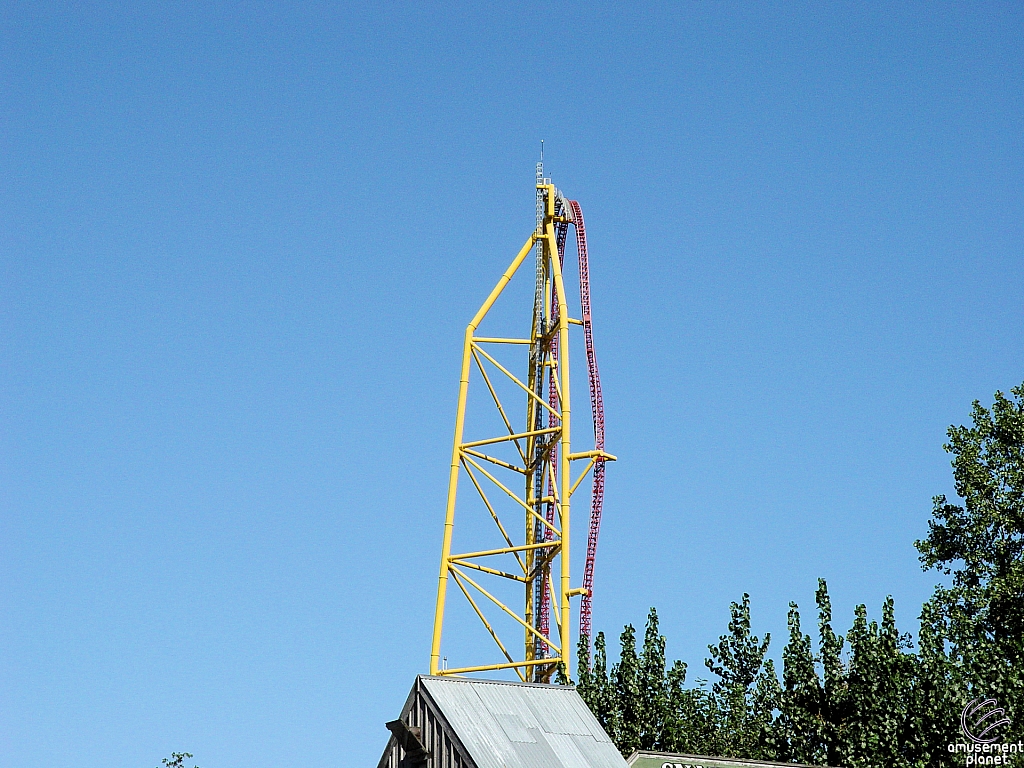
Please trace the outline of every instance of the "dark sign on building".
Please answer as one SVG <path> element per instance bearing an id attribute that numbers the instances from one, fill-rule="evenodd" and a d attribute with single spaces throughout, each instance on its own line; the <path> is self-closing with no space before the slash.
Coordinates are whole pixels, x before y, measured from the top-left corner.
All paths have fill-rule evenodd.
<path id="1" fill-rule="evenodd" d="M 632 754 L 627 761 L 628 765 L 634 768 L 793 768 L 814 768 L 793 763 L 780 763 L 716 757 L 641 751 Z"/>

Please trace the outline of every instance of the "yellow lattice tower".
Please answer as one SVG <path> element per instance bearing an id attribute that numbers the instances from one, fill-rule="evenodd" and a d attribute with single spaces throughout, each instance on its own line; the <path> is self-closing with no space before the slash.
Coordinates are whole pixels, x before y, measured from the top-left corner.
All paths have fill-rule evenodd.
<path id="1" fill-rule="evenodd" d="M 512 669 L 524 681 L 548 682 L 560 667 L 568 673 L 570 665 L 570 598 L 586 591 L 570 585 L 570 497 L 596 462 L 615 458 L 601 451 L 570 453 L 569 327 L 583 322 L 569 318 L 555 226 L 567 222 L 565 202 L 538 164 L 537 193 L 537 226 L 469 324 L 465 335 L 429 673 L 447 675 Z M 502 655 L 498 661 L 441 668 L 441 643 L 449 579 L 454 581 Z M 530 338 L 477 337 L 478 328 L 532 251 L 535 255 L 536 275 Z M 463 476 L 469 481 L 481 512 L 487 512 L 496 525 L 496 536 L 501 545 L 452 554 L 452 544 L 459 485 Z M 505 427 L 500 435 L 464 440 L 471 373 L 475 370 Z M 485 614 L 496 608 L 521 625 L 525 640 L 521 657 L 508 649 Z M 523 428 L 515 428 L 494 384 L 499 378 L 525 392 L 526 416 Z M 509 497 L 525 517 L 525 534 L 518 544 L 508 527 L 488 493 Z M 483 585 L 495 580 L 514 581 L 526 587 L 522 613 L 516 611 Z M 528 374 L 523 382 L 498 360 L 496 347 L 509 345 L 528 350 Z M 498 477 L 519 474 L 522 496 Z M 588 460 L 583 472 L 573 481 L 569 469 L 575 460 Z M 510 461 L 491 455 L 500 448 L 515 448 Z M 556 632 L 550 632 L 552 618 Z"/>

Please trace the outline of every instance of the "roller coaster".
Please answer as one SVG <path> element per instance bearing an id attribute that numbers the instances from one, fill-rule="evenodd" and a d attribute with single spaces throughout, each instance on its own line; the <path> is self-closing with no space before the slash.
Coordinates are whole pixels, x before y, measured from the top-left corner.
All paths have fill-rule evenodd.
<path id="1" fill-rule="evenodd" d="M 511 670 L 524 682 L 548 682 L 571 671 L 571 598 L 581 596 L 579 632 L 589 643 L 595 562 L 603 506 L 606 463 L 616 458 L 605 451 L 604 407 L 594 343 L 586 230 L 580 203 L 566 198 L 544 175 L 543 159 L 536 169 L 536 226 L 465 330 L 430 661 L 431 675 L 454 675 Z M 449 667 L 441 649 L 449 582 L 453 582 L 497 648 L 493 659 Z M 480 326 L 532 252 L 535 266 L 530 334 L 521 338 L 481 335 Z M 570 327 L 581 326 L 586 353 L 593 432 L 593 449 L 571 452 Z M 587 549 L 581 587 L 570 586 L 570 501 L 587 476 L 591 474 L 591 499 Z M 486 538 L 479 526 L 466 526 L 467 535 L 480 547 L 452 553 L 457 507 L 461 518 L 466 501 L 459 501 L 459 483 L 469 486 L 475 514 L 494 521 Z M 485 400 L 498 433 L 466 439 L 471 377 L 486 391 Z M 565 251 L 570 225 L 575 231 L 580 293 L 580 318 L 570 317 L 564 279 Z M 495 612 L 523 633 L 522 653 L 505 643 L 499 635 Z M 525 418 L 514 427 L 514 414 L 507 406 L 513 396 L 525 401 Z M 521 611 L 509 606 L 514 601 L 496 593 L 526 589 Z M 508 523 L 511 514 L 525 517 L 525 527 Z M 527 372 L 521 379 L 511 371 L 519 365 Z M 472 430 L 480 421 L 469 419 Z M 518 354 L 516 365 L 507 359 Z"/>

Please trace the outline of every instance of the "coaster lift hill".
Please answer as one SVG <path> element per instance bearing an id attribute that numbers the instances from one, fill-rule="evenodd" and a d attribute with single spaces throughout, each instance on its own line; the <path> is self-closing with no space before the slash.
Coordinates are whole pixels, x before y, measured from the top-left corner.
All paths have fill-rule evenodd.
<path id="1" fill-rule="evenodd" d="M 537 166 L 536 197 L 536 227 L 469 324 L 465 334 L 430 659 L 430 675 L 440 676 L 513 670 L 522 682 L 550 682 L 560 671 L 567 678 L 571 670 L 570 599 L 581 595 L 580 632 L 589 642 L 594 569 L 603 502 L 605 463 L 616 458 L 605 451 L 603 401 L 593 339 L 586 232 L 580 203 L 566 199 L 543 173 L 543 159 Z M 450 582 L 455 584 L 496 645 L 497 659 L 447 668 L 442 655 L 442 633 Z M 478 329 L 515 274 L 534 253 L 535 280 L 529 338 L 477 336 Z M 582 326 L 586 350 L 594 441 L 593 449 L 571 453 L 570 325 Z M 459 486 L 468 480 L 473 494 L 496 524 L 498 539 L 474 551 L 452 552 Z M 590 524 L 582 587 L 572 588 L 570 578 L 570 501 L 586 476 L 592 472 Z M 465 440 L 471 374 L 475 370 L 505 428 L 499 434 Z M 578 254 L 581 318 L 570 317 L 563 276 L 565 244 L 570 224 L 574 227 Z M 524 638 L 521 655 L 502 641 L 481 605 L 496 608 L 519 624 Z M 499 394 L 505 385 L 525 395 L 525 424 L 516 428 Z M 488 493 L 509 498 L 525 519 L 525 528 L 507 526 Z M 497 582 L 520 584 L 526 593 L 519 612 L 495 595 Z M 499 358 L 510 350 L 527 353 L 525 382 L 516 376 Z M 573 479 L 570 468 L 584 464 Z"/>

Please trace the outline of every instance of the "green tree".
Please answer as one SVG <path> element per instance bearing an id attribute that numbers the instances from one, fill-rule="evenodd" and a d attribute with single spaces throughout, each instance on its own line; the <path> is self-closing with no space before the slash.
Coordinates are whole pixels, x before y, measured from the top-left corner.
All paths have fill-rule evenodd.
<path id="1" fill-rule="evenodd" d="M 816 671 L 810 636 L 802 632 L 798 605 L 791 602 L 787 621 L 789 632 L 789 639 L 783 650 L 783 689 L 781 701 L 780 729 L 784 736 L 784 749 L 781 759 L 819 765 L 826 758 L 821 729 L 821 702 L 823 695 L 822 685 Z"/>
<path id="2" fill-rule="evenodd" d="M 923 567 L 952 577 L 950 586 L 937 586 L 927 611 L 943 619 L 931 625 L 940 628 L 949 644 L 948 663 L 962 671 L 959 677 L 965 697 L 995 697 L 1006 710 L 1013 724 L 1003 736 L 1008 742 L 1024 738 L 1024 384 L 1012 389 L 1010 398 L 997 391 L 991 410 L 974 401 L 971 426 L 950 426 L 945 450 L 954 456 L 952 462 L 956 493 L 963 503 L 954 505 L 941 495 L 934 498 L 928 537 L 916 543 Z"/>
<path id="3" fill-rule="evenodd" d="M 824 749 L 826 765 L 834 766 L 843 764 L 844 742 L 848 717 L 854 713 L 849 709 L 847 671 L 842 661 L 843 635 L 837 635 L 832 628 L 832 611 L 826 581 L 819 578 L 816 599 L 819 617 L 819 660 L 822 670 L 821 700 L 818 706 L 820 720 L 819 733 Z"/>
<path id="4" fill-rule="evenodd" d="M 640 749 L 651 750 L 662 745 L 667 713 L 666 648 L 666 638 L 659 634 L 659 622 L 656 609 L 652 607 L 649 612 L 645 632 L 645 639 L 639 661 L 638 685 L 641 717 L 639 739 Z"/>
<path id="5" fill-rule="evenodd" d="M 788 642 L 783 651 L 783 678 L 781 686 L 772 660 L 767 658 L 770 636 L 762 640 L 751 633 L 749 595 L 730 606 L 729 631 L 712 647 L 705 664 L 718 678 L 709 690 L 705 680 L 686 688 L 687 666 L 680 661 L 665 669 L 665 638 L 659 633 L 657 612 L 650 611 L 642 653 L 637 657 L 635 630 L 627 624 L 621 638 L 620 660 L 606 684 L 603 635 L 595 646 L 594 670 L 588 669 L 588 649 L 580 646 L 581 676 L 587 700 L 624 755 L 641 748 L 738 758 L 798 762 L 855 768 L 902 765 L 924 768 L 945 763 L 945 746 L 955 738 L 947 724 L 963 702 L 953 682 L 959 672 L 944 650 L 942 618 L 933 613 L 922 614 L 920 655 L 910 653 L 910 638 L 897 630 L 892 597 L 883 604 L 881 622 L 868 621 L 866 606 L 857 606 L 852 627 L 845 637 L 833 630 L 831 603 L 825 581 L 820 579 L 815 597 L 818 610 L 817 654 L 811 636 L 803 634 L 798 606 L 790 604 Z"/>
<path id="6" fill-rule="evenodd" d="M 765 666 L 765 658 L 770 642 L 770 635 L 766 634 L 763 641 L 751 633 L 749 594 L 744 594 L 740 603 L 730 603 L 729 634 L 721 636 L 718 645 L 708 645 L 711 658 L 705 660 L 705 666 L 720 679 L 712 687 L 716 705 L 720 711 L 719 741 L 722 753 L 732 757 L 745 758 L 774 757 L 776 753 L 773 710 L 778 706 L 780 692 L 773 665 Z"/>
<path id="7" fill-rule="evenodd" d="M 775 668 L 774 663 L 771 659 L 767 659 L 761 672 L 755 681 L 751 702 L 751 731 L 755 734 L 754 747 L 749 754 L 752 759 L 777 760 L 787 751 L 777 712 L 781 707 L 782 691 Z"/>
<path id="8" fill-rule="evenodd" d="M 591 669 L 590 648 L 590 638 L 585 634 L 580 634 L 577 646 L 577 681 L 576 685 L 577 691 L 589 708 L 594 711 L 594 687 L 593 673 Z"/>
<path id="9" fill-rule="evenodd" d="M 751 632 L 749 596 L 730 606 L 729 631 L 711 646 L 705 664 L 718 678 L 709 690 L 705 680 L 686 688 L 687 666 L 680 661 L 665 669 L 665 637 L 659 634 L 657 612 L 650 611 L 642 653 L 637 656 L 635 630 L 628 624 L 621 635 L 622 652 L 606 684 L 603 635 L 595 646 L 594 670 L 587 663 L 589 649 L 580 646 L 580 675 L 587 700 L 624 755 L 641 748 L 738 758 L 798 762 L 855 768 L 902 765 L 924 768 L 945 763 L 944 748 L 951 740 L 947 715 L 963 701 L 950 681 L 957 671 L 943 649 L 941 621 L 930 613 L 932 624 L 922 622 L 921 655 L 909 653 L 910 639 L 897 630 L 892 597 L 884 601 L 881 622 L 868 621 L 866 607 L 857 606 L 852 629 L 844 637 L 833 630 L 831 603 L 825 581 L 820 579 L 816 595 L 819 635 L 816 655 L 812 638 L 802 632 L 798 606 L 790 604 L 788 642 L 783 651 L 783 678 L 781 686 L 772 660 L 767 658 L 770 636 L 760 639 Z M 848 662 L 842 653 L 848 643 Z"/>
<path id="10" fill-rule="evenodd" d="M 695 719 L 689 704 L 691 690 L 685 687 L 687 665 L 678 659 L 666 673 L 666 717 L 661 747 L 667 751 L 692 752 L 690 730 Z"/>
<path id="11" fill-rule="evenodd" d="M 945 449 L 953 455 L 954 481 L 961 505 L 936 496 L 927 539 L 916 542 L 924 569 L 933 568 L 952 578 L 949 586 L 940 585 L 921 610 L 917 652 L 913 654 L 910 636 L 898 632 L 891 596 L 884 603 L 880 622 L 868 621 L 866 606 L 857 606 L 852 627 L 844 636 L 833 629 L 831 603 L 825 581 L 820 579 L 815 597 L 818 613 L 817 654 L 810 637 L 802 631 L 798 606 L 791 602 L 781 684 L 767 655 L 770 639 L 752 635 L 748 594 L 731 606 L 728 630 L 710 650 L 706 665 L 718 678 L 709 690 L 703 679 L 686 688 L 687 666 L 678 660 L 666 671 L 665 638 L 659 634 L 657 612 L 651 608 L 641 654 L 637 655 L 635 629 L 628 625 L 621 637 L 621 656 L 609 677 L 603 634 L 594 643 L 594 666 L 590 669 L 589 644 L 580 643 L 580 692 L 625 755 L 639 748 L 862 768 L 902 765 L 924 768 L 948 764 L 947 745 L 959 739 L 959 715 L 966 703 L 979 696 L 997 698 L 1013 722 L 1000 737 L 1007 741 L 1024 740 L 1024 385 L 1020 385 L 1009 398 L 997 392 L 991 411 L 974 402 L 971 427 L 950 427 Z"/>
<path id="12" fill-rule="evenodd" d="M 171 758 L 163 758 L 162 763 L 165 768 L 185 768 L 185 760 L 194 758 L 191 753 L 183 752 L 172 752 Z M 194 766 L 194 768 L 198 768 L 198 766 Z"/>
<path id="13" fill-rule="evenodd" d="M 612 676 L 615 692 L 617 732 L 617 745 L 625 756 L 640 748 L 640 739 L 643 720 L 643 703 L 640 691 L 640 679 L 639 660 L 637 655 L 635 630 L 632 625 L 626 625 L 620 637 L 621 648 L 619 662 L 613 667 Z"/>
<path id="14" fill-rule="evenodd" d="M 963 695 L 964 687 L 961 668 L 953 662 L 947 651 L 945 638 L 948 634 L 945 618 L 937 612 L 934 604 L 927 602 L 921 610 L 917 657 L 912 657 L 914 667 L 911 697 L 908 707 L 908 722 L 905 749 L 910 765 L 929 766 L 941 764 L 948 758 L 947 745 L 961 739 L 958 730 L 958 715 L 967 702 Z"/>
<path id="15" fill-rule="evenodd" d="M 555 684 L 557 685 L 568 686 L 573 684 L 571 679 L 569 676 L 565 663 L 559 660 L 555 672 Z"/>
<path id="16" fill-rule="evenodd" d="M 896 627 L 893 600 L 888 596 L 883 606 L 881 626 L 876 622 L 868 622 L 865 605 L 857 606 L 854 624 L 847 636 L 850 647 L 848 678 L 848 694 L 852 716 L 844 750 L 846 762 L 852 766 L 914 764 L 915 750 L 912 745 L 920 741 L 919 736 L 912 731 L 916 721 L 911 710 L 917 665 L 915 659 L 904 651 L 909 647 L 909 637 L 899 633 Z"/>
<path id="17" fill-rule="evenodd" d="M 604 633 L 598 631 L 594 644 L 594 663 L 591 675 L 591 686 L 590 701 L 587 702 L 595 716 L 609 735 L 618 743 L 618 723 L 616 699 L 613 684 L 608 675 L 606 641 Z"/>

